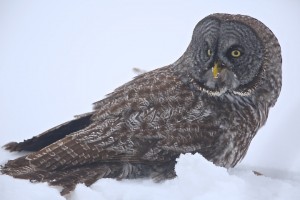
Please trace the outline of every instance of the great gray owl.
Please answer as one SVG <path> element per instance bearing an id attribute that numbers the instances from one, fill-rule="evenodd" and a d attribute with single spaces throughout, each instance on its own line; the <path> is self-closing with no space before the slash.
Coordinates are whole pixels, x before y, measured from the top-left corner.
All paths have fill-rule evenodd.
<path id="1" fill-rule="evenodd" d="M 32 151 L 28 155 L 9 161 L 1 168 L 1 172 L 17 178 L 27 179 L 38 182 L 48 182 L 52 185 L 59 185 L 63 187 L 62 194 L 66 194 L 74 189 L 77 183 L 84 183 L 89 186 L 100 178 L 130 178 L 150 177 L 157 181 L 176 177 L 174 167 L 180 154 L 189 152 L 202 154 L 206 159 L 217 165 L 227 168 L 233 168 L 245 155 L 251 141 L 256 134 L 259 128 L 265 124 L 270 107 L 274 106 L 281 89 L 281 53 L 280 46 L 275 36 L 263 23 L 249 16 L 224 14 L 212 14 L 200 21 L 195 27 L 191 41 L 185 53 L 173 64 L 139 75 L 133 80 L 121 86 L 102 100 L 95 103 L 93 111 L 79 116 L 72 120 L 51 129 L 37 136 L 19 143 L 12 142 L 4 146 L 9 151 Z"/>

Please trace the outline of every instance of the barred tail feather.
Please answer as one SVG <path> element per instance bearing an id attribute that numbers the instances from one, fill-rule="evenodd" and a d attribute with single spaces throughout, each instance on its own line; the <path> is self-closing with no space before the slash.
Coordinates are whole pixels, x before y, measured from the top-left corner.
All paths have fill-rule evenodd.
<path id="1" fill-rule="evenodd" d="M 86 166 L 79 167 L 71 169 L 62 169 L 53 171 L 49 171 L 44 169 L 40 169 L 30 165 L 27 160 L 22 160 L 25 161 L 23 165 L 17 165 L 14 161 L 10 161 L 4 166 L 0 168 L 1 173 L 4 174 L 9 175 L 15 178 L 23 179 L 27 179 L 33 182 L 47 182 L 51 185 L 56 186 L 62 186 L 63 188 L 60 195 L 65 195 L 74 190 L 78 183 L 83 183 L 88 186 L 89 186 L 99 179 L 110 176 L 113 177 L 117 175 L 117 171 L 121 170 L 115 166 L 111 166 L 104 164 L 97 164 Z"/>
<path id="2" fill-rule="evenodd" d="M 83 183 L 87 186 L 91 185 L 98 180 L 102 178 L 115 178 L 119 180 L 124 179 L 129 179 L 138 178 L 149 177 L 158 182 L 166 179 L 170 179 L 175 177 L 176 175 L 174 170 L 175 162 L 171 162 L 155 164 L 137 164 L 113 162 L 105 163 L 106 162 L 96 163 L 74 167 L 75 168 L 58 169 L 51 171 L 44 169 L 37 168 L 34 166 L 30 165 L 29 161 L 25 159 L 25 156 L 15 160 L 11 160 L 4 166 L 0 167 L 0 172 L 17 178 L 30 180 L 32 182 L 47 182 L 51 185 L 56 186 L 62 186 L 63 188 L 60 195 L 65 195 L 74 190 L 78 183 Z"/>

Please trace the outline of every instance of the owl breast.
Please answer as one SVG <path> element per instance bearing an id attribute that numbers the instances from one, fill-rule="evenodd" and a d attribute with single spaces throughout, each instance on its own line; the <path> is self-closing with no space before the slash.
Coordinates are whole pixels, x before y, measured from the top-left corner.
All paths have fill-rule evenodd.
<path id="1" fill-rule="evenodd" d="M 206 130 L 202 130 L 198 133 L 202 135 L 208 134 L 208 139 L 204 142 L 210 141 L 209 147 L 204 148 L 200 148 L 198 152 L 202 154 L 207 159 L 211 161 L 216 165 L 228 168 L 233 167 L 245 156 L 251 141 L 256 134 L 258 130 L 266 120 L 265 115 L 261 113 L 257 106 L 254 106 L 253 102 L 247 97 L 241 97 L 228 93 L 221 97 L 210 97 L 206 95 L 202 97 L 200 101 L 202 102 L 204 111 L 210 114 L 195 123 L 204 124 L 201 126 L 207 127 Z"/>

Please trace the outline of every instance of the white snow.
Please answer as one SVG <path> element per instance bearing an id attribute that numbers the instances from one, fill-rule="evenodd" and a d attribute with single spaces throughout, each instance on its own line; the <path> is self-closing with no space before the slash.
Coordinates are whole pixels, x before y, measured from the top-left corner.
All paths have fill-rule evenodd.
<path id="1" fill-rule="evenodd" d="M 275 33 L 281 44 L 283 59 L 283 87 L 279 100 L 270 113 L 267 123 L 254 139 L 244 160 L 234 169 L 228 171 L 215 166 L 199 155 L 185 155 L 180 157 L 176 166 L 177 178 L 157 184 L 149 180 L 130 180 L 118 181 L 110 179 L 101 179 L 90 187 L 80 185 L 66 198 L 72 200 L 95 199 L 170 199 L 174 200 L 191 199 L 283 199 L 300 200 L 300 133 L 300 95 L 299 84 L 300 2 L 296 0 L 279 1 L 281 0 L 267 1 L 254 0 L 245 2 L 238 0 L 222 1 L 192 0 L 188 1 L 172 0 L 153 0 L 149 1 L 129 0 L 120 1 L 72 0 L 58 1 L 20 0 L 18 1 L 0 1 L 0 146 L 12 141 L 22 141 L 65 121 L 70 119 L 75 115 L 90 111 L 92 103 L 102 98 L 113 89 L 130 80 L 134 75 L 132 68 L 137 67 L 148 71 L 174 62 L 185 50 L 190 40 L 193 29 L 197 22 L 209 14 L 219 12 L 247 14 L 261 20 Z M 59 195 L 60 188 L 49 186 L 45 183 L 31 183 L 26 180 L 20 180 L 4 175 L 0 175 L 0 200 L 66 199 Z M 0 165 L 6 164 L 7 160 L 19 157 L 25 153 L 9 153 L 0 148 Z M 255 176 L 251 170 L 261 172 L 265 176 Z"/>

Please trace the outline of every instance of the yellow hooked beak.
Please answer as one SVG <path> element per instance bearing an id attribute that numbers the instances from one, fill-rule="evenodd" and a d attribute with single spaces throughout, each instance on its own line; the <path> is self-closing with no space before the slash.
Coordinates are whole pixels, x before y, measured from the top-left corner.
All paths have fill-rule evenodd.
<path id="1" fill-rule="evenodd" d="M 212 73 L 214 78 L 217 79 L 221 70 L 220 63 L 221 62 L 215 62 L 213 68 L 212 69 Z"/>

